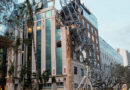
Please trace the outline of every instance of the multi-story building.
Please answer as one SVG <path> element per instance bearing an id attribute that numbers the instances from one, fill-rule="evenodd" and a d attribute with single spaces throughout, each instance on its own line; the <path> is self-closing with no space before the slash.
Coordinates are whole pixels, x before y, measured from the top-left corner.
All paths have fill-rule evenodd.
<path id="1" fill-rule="evenodd" d="M 111 46 L 104 40 L 100 37 L 99 39 L 100 47 L 100 53 L 101 57 L 100 55 L 102 64 L 112 65 L 111 64 L 111 63 L 115 64 L 113 63 L 118 64 L 124 65 L 123 64 L 123 60 L 121 55 L 117 53 L 115 49 L 111 48 L 113 47 Z"/>
<path id="2" fill-rule="evenodd" d="M 112 72 L 116 65 L 118 64 L 123 65 L 123 59 L 121 55 L 117 53 L 117 51 L 116 50 L 111 47 L 113 46 L 111 46 L 104 40 L 100 37 L 99 39 L 100 47 L 100 54 L 101 66 L 101 70 L 102 74 L 100 75 L 101 77 L 100 81 L 101 79 L 105 84 L 105 85 L 109 84 L 107 85 L 111 84 L 109 85 L 113 84 L 108 82 L 114 82 L 114 78 L 113 80 L 114 77 L 112 75 L 113 72 Z M 114 90 L 117 90 L 117 86 L 116 87 L 115 85 Z M 111 86 L 107 86 L 108 88 Z"/>
<path id="3" fill-rule="evenodd" d="M 120 49 L 116 49 L 119 54 L 123 57 L 123 62 L 124 64 L 122 65 L 126 66 L 130 66 L 130 52 L 126 50 Z"/>
<path id="4" fill-rule="evenodd" d="M 89 69 L 85 67 L 90 65 L 93 66 L 97 68 L 100 68 L 100 50 L 99 46 L 98 33 L 97 22 L 96 18 L 84 5 L 80 3 L 80 0 L 75 1 L 67 2 L 67 4 L 62 0 L 59 3 L 59 0 L 44 0 L 44 2 L 40 1 L 35 6 L 36 13 L 34 15 L 34 34 L 36 49 L 36 53 L 38 69 L 39 69 L 40 73 L 42 73 L 47 70 L 49 70 L 49 73 L 50 77 L 55 75 L 57 84 L 57 89 L 64 90 L 76 90 L 74 89 L 79 88 L 86 87 L 88 84 L 89 86 L 87 87 L 91 87 L 90 82 L 85 79 L 87 75 L 87 70 Z M 32 73 L 36 73 L 36 68 L 35 57 L 33 48 L 29 48 L 29 46 L 25 47 L 24 46 L 22 50 L 24 50 L 24 54 L 19 54 L 21 58 L 20 61 L 22 63 L 31 59 L 32 67 Z M 43 85 L 43 88 L 49 90 L 52 88 L 52 83 L 50 78 L 47 83 Z M 27 38 L 31 37 L 30 36 L 31 30 L 25 27 Z"/>

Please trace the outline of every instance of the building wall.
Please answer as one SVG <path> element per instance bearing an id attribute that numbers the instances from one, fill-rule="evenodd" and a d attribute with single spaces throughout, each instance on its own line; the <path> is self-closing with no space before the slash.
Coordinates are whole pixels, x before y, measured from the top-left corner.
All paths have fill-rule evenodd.
<path id="1" fill-rule="evenodd" d="M 63 26 L 59 28 L 56 28 L 56 18 L 55 20 L 56 11 L 53 5 L 54 5 L 54 1 L 50 1 L 52 0 L 48 1 L 47 5 L 46 5 L 47 7 L 43 9 L 40 9 L 34 16 L 34 28 L 33 26 L 34 32 L 34 37 L 36 49 L 36 54 L 38 69 L 39 69 L 41 73 L 49 69 L 50 73 L 50 76 L 56 76 L 57 83 L 59 83 L 59 86 L 57 87 L 61 87 L 65 89 L 63 90 L 69 90 L 71 87 L 70 83 L 74 88 L 74 83 L 79 84 L 81 81 L 86 71 L 83 62 L 79 62 L 79 60 L 75 61 L 72 58 L 72 50 L 71 45 L 69 46 L 68 42 L 69 32 L 68 28 L 67 28 Z M 100 59 L 98 34 L 97 26 L 91 21 L 93 21 L 92 17 L 91 19 L 88 17 L 86 17 L 81 14 L 80 17 L 81 17 L 81 21 L 86 28 L 87 36 L 94 47 L 95 58 L 98 63 L 100 62 Z M 36 72 L 36 66 L 34 54 L 33 50 L 33 46 L 32 49 L 32 72 Z M 57 48 L 57 34 L 59 33 L 61 41 L 61 47 L 59 48 Z M 28 57 L 27 55 L 29 51 L 28 52 L 28 47 L 25 47 L 25 58 L 26 61 Z M 47 84 L 49 86 L 45 89 L 50 89 L 52 85 L 49 83 L 51 83 L 51 79 L 50 78 Z M 74 75 L 74 66 L 77 66 L 77 75 Z M 58 49 L 61 53 L 57 53 Z M 90 14 L 90 17 L 91 17 L 92 14 Z M 26 32 L 27 34 L 29 33 L 27 32 Z M 28 30 L 27 27 L 26 29 Z M 81 74 L 82 71 L 82 76 Z M 87 16 L 89 16 L 88 14 Z M 71 82 L 72 81 L 74 82 Z"/>
<path id="2" fill-rule="evenodd" d="M 119 54 L 123 57 L 124 66 L 130 66 L 130 53 L 126 50 L 120 49 L 116 49 Z"/>
<path id="3" fill-rule="evenodd" d="M 72 67 L 71 65 L 72 71 L 73 80 L 73 84 L 74 90 L 75 90 L 81 82 L 84 76 L 87 76 L 87 70 L 83 63 L 80 62 L 75 60 L 72 60 Z M 75 69 L 76 68 L 78 69 Z"/>
<path id="4" fill-rule="evenodd" d="M 111 63 L 115 64 L 119 64 L 123 65 L 123 59 L 121 55 L 117 53 L 117 51 L 110 46 L 107 42 L 100 37 L 99 40 L 100 46 L 100 50 L 101 60 L 102 64 L 112 65 L 111 64 Z"/>
<path id="5" fill-rule="evenodd" d="M 94 47 L 96 61 L 100 63 L 100 53 L 99 40 L 98 30 L 97 25 L 97 21 L 95 21 L 95 23 L 90 22 L 95 20 L 97 19 L 95 18 L 94 20 L 91 18 L 88 19 L 88 17 L 85 17 L 83 13 L 83 16 L 81 13 L 80 17 L 81 15 L 81 22 L 85 25 L 83 26 L 88 27 L 86 28 L 87 36 L 92 43 Z M 90 11 L 90 14 L 89 14 L 85 11 L 83 10 L 85 12 L 89 15 L 88 16 L 91 16 L 92 13 Z M 84 10 L 89 10 L 88 9 L 84 7 L 86 9 Z M 90 20 L 91 20 L 92 21 L 90 21 Z"/>

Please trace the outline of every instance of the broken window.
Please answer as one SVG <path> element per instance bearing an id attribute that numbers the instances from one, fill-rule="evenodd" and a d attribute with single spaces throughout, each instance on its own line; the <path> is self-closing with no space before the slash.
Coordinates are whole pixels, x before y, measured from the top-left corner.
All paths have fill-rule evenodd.
<path id="1" fill-rule="evenodd" d="M 74 66 L 74 74 L 77 75 L 77 68 L 78 67 Z"/>
<path id="2" fill-rule="evenodd" d="M 81 67 L 80 74 L 81 72 L 81 76 L 84 76 L 84 71 Z"/>

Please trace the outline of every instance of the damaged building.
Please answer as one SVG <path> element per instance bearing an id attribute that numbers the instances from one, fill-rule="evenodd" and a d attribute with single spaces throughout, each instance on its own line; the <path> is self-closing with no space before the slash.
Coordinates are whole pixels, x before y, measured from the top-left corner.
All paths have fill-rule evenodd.
<path id="1" fill-rule="evenodd" d="M 96 18 L 84 4 L 79 0 L 46 0 L 40 1 L 38 1 L 34 7 L 36 12 L 34 15 L 34 36 L 36 48 L 37 65 L 40 72 L 41 73 L 47 70 L 49 71 L 49 73 L 50 77 L 55 76 L 56 78 L 56 84 L 57 90 L 80 90 L 83 88 L 87 89 L 87 88 L 91 89 L 92 88 L 91 79 L 91 70 L 95 69 L 100 69 L 100 53 L 98 31 L 97 21 Z M 31 72 L 34 73 L 36 72 L 36 67 L 34 53 L 30 43 L 30 46 L 24 46 L 26 45 L 20 46 L 20 47 L 24 53 L 18 54 L 19 56 L 18 57 L 20 61 L 16 62 L 19 64 L 23 64 L 24 60 L 25 61 L 31 60 Z M 45 90 L 50 90 L 53 88 L 51 79 L 46 83 L 41 86 Z M 26 37 L 29 38 L 30 36 L 31 30 L 28 29 L 26 33 Z M 18 85 L 20 85 L 18 81 L 15 83 L 17 87 L 21 87 Z M 19 33 L 21 34 L 16 36 L 19 36 L 22 38 L 23 34 Z M 20 32 L 22 32 L 21 29 Z M 28 28 L 23 28 L 26 29 Z"/>

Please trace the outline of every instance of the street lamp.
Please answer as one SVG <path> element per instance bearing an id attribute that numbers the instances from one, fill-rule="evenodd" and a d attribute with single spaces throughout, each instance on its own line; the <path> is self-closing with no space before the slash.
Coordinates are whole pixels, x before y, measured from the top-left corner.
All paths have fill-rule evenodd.
<path id="1" fill-rule="evenodd" d="M 32 32 L 32 28 L 28 28 L 28 32 L 31 33 Z"/>
<path id="2" fill-rule="evenodd" d="M 24 54 L 24 51 L 21 51 L 22 54 Z"/>

